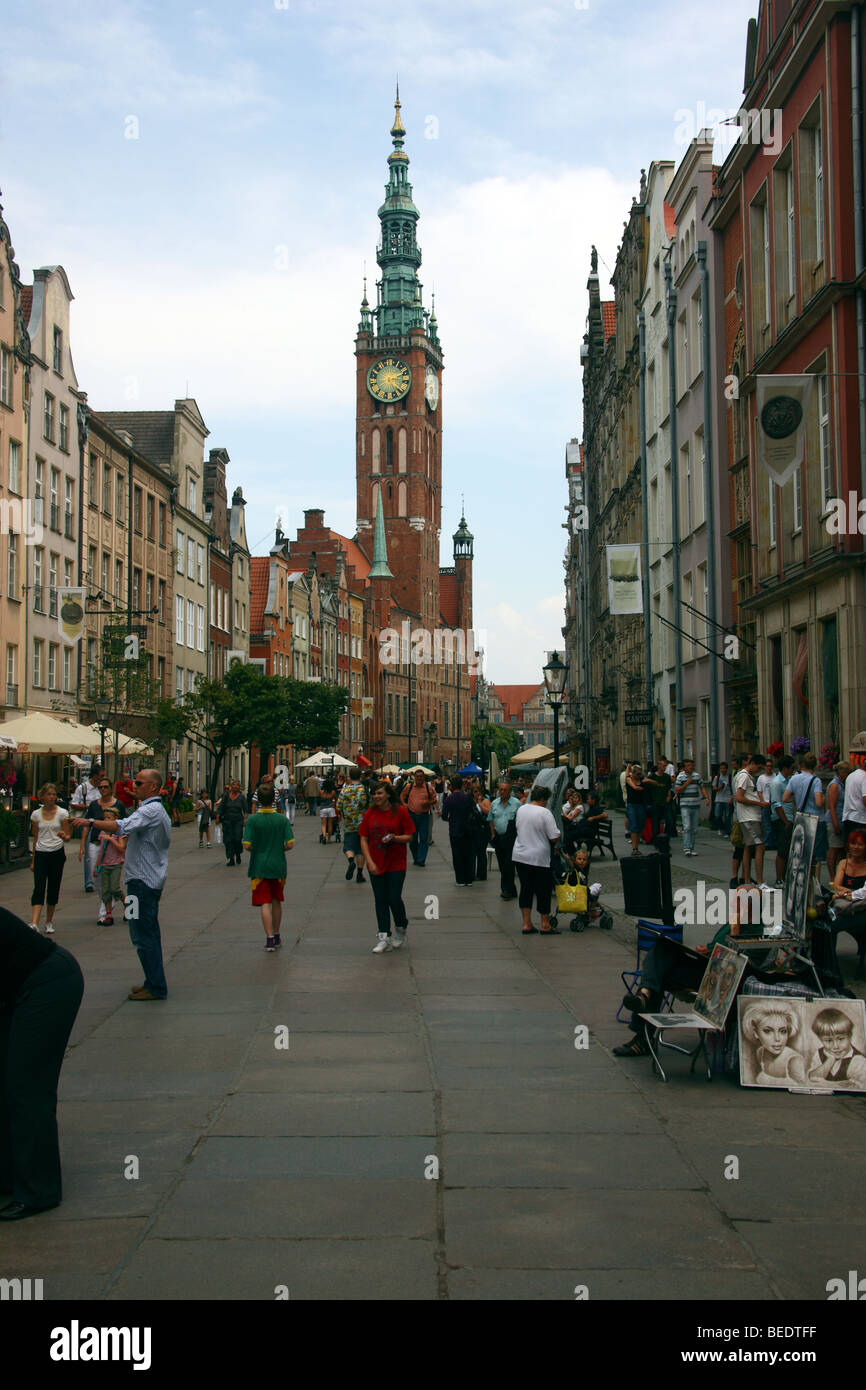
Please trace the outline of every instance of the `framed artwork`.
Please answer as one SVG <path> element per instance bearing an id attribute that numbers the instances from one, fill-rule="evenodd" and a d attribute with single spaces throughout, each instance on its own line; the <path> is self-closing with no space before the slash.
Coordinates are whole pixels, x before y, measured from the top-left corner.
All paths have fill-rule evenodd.
<path id="1" fill-rule="evenodd" d="M 784 928 L 804 941 L 807 933 L 807 909 L 809 901 L 809 878 L 817 830 L 818 816 L 799 812 L 795 815 L 782 895 L 782 916 Z"/>
<path id="2" fill-rule="evenodd" d="M 738 1003 L 740 1081 L 743 1086 L 800 1089 L 819 1092 L 840 1091 L 866 1093 L 866 1001 L 844 999 L 811 999 L 781 996 L 739 996 Z"/>

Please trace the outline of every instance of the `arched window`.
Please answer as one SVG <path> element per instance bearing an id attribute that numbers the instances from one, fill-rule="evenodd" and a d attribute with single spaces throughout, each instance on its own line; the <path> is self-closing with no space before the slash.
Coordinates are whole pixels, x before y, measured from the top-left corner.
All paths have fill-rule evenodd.
<path id="1" fill-rule="evenodd" d="M 360 435 L 360 456 L 363 457 L 365 456 L 365 436 L 363 432 Z"/>
<path id="2" fill-rule="evenodd" d="M 378 505 L 380 488 L 378 483 L 373 483 L 371 491 L 371 516 L 375 518 L 378 510 Z"/>
<path id="3" fill-rule="evenodd" d="M 372 471 L 375 475 L 381 472 L 381 435 L 379 429 L 374 429 L 372 435 Z"/>
<path id="4" fill-rule="evenodd" d="M 393 429 L 389 426 L 386 432 L 386 450 L 385 471 L 393 472 Z"/>
<path id="5" fill-rule="evenodd" d="M 407 516 L 407 485 L 405 481 L 401 481 L 398 486 L 398 516 L 403 517 Z"/>
<path id="6" fill-rule="evenodd" d="M 401 427 L 398 433 L 398 472 L 405 473 L 407 466 L 407 431 L 405 427 Z"/>

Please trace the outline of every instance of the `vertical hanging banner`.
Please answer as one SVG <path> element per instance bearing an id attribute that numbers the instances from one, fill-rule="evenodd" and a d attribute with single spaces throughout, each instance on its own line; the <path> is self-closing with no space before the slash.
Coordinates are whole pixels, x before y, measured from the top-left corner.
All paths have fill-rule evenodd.
<path id="1" fill-rule="evenodd" d="M 806 421 L 815 380 L 812 374 L 785 375 L 774 374 L 757 376 L 757 435 L 758 459 L 772 480 L 780 487 L 787 483 L 804 457 Z"/>
<path id="2" fill-rule="evenodd" d="M 606 546 L 608 579 L 609 610 L 612 615 L 641 614 L 643 610 L 640 551 L 640 544 L 627 544 Z"/>
<path id="3" fill-rule="evenodd" d="M 58 616 L 58 626 L 66 644 L 73 644 L 80 640 L 85 627 L 85 612 L 84 608 L 86 591 L 84 587 L 63 587 L 59 589 Z"/>

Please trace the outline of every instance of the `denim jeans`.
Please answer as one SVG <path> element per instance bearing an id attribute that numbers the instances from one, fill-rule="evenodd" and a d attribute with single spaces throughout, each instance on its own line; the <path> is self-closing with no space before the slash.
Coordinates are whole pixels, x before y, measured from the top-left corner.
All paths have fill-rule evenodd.
<path id="1" fill-rule="evenodd" d="M 695 846 L 694 842 L 699 820 L 700 810 L 700 804 L 691 805 L 680 803 L 680 809 L 683 831 L 683 851 L 693 851 Z"/>
<path id="2" fill-rule="evenodd" d="M 136 900 L 128 910 L 138 913 L 129 917 L 129 925 L 131 941 L 138 954 L 145 976 L 145 986 L 150 993 L 160 998 L 167 997 L 167 986 L 164 972 L 158 909 L 162 890 L 153 889 L 140 880 L 128 879 L 126 885 L 126 894 Z"/>
<path id="3" fill-rule="evenodd" d="M 415 828 L 415 833 L 409 847 L 412 854 L 413 862 L 423 865 L 426 861 L 430 826 L 430 812 L 418 814 L 409 812 Z"/>

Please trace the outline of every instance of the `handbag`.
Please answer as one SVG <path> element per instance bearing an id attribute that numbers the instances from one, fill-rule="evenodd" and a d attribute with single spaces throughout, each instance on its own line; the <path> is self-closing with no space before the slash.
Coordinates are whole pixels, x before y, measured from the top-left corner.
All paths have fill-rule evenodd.
<path id="1" fill-rule="evenodd" d="M 587 912 L 587 887 L 578 881 L 578 875 L 572 871 L 563 883 L 556 885 L 555 891 L 558 911 L 580 914 Z"/>

